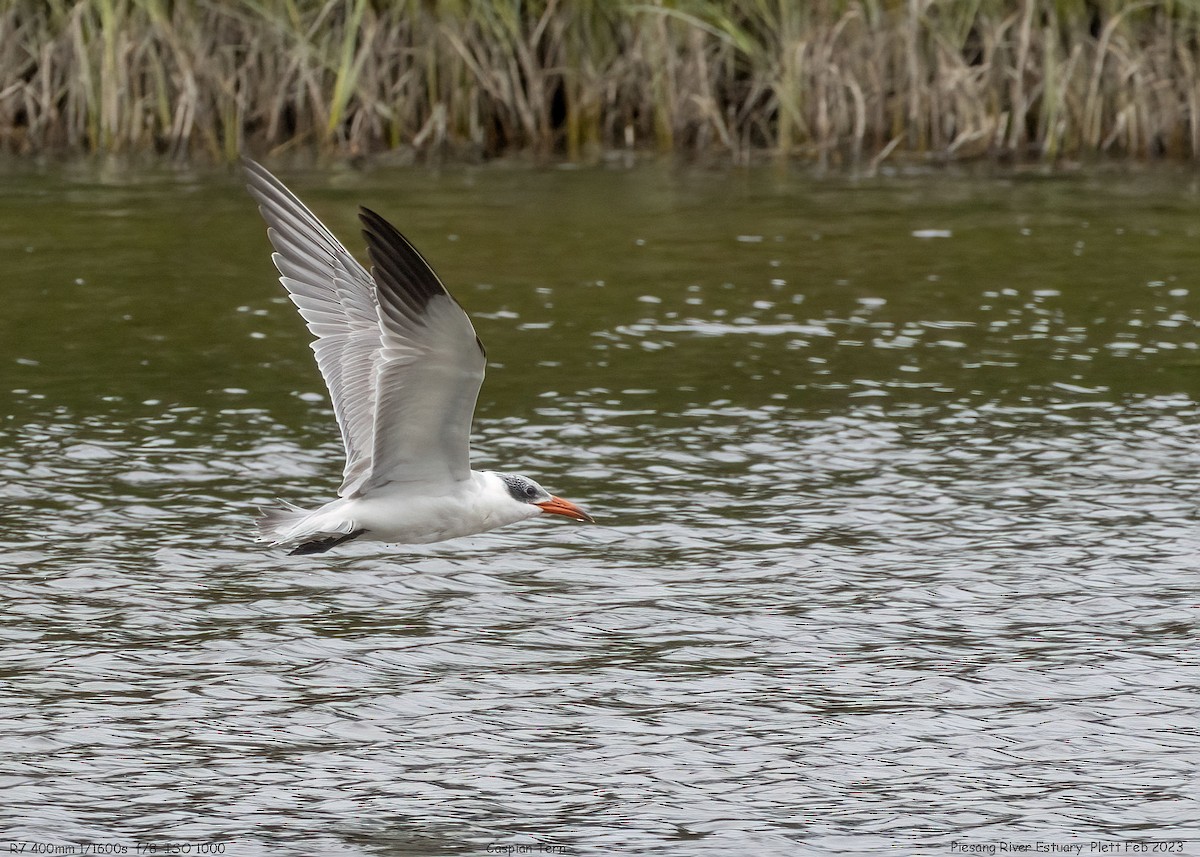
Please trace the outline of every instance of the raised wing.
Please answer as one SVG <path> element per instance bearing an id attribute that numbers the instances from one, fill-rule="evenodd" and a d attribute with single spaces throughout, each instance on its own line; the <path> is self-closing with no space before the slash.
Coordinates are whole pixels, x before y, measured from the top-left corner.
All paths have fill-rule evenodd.
<path id="1" fill-rule="evenodd" d="M 391 482 L 446 482 L 466 479 L 470 474 L 469 437 L 473 413 L 485 370 L 485 352 L 468 317 L 417 250 L 394 227 L 377 214 L 365 208 L 360 211 L 377 290 L 383 344 L 375 369 L 375 423 L 372 473 L 364 485 L 364 490 Z"/>
<path id="2" fill-rule="evenodd" d="M 263 166 L 243 158 L 249 188 L 266 220 L 280 280 L 315 337 L 312 347 L 329 392 L 346 453 L 340 496 L 353 496 L 390 481 L 424 481 L 465 478 L 469 471 L 469 429 L 484 366 L 482 351 L 469 320 L 424 261 L 399 232 L 376 215 L 363 213 L 378 283 L 296 197 Z"/>
<path id="3" fill-rule="evenodd" d="M 329 393 L 347 456 L 339 495 L 346 496 L 369 474 L 373 444 L 374 364 L 382 342 L 374 282 L 368 273 L 302 202 L 265 168 L 249 159 L 242 159 L 250 193 L 255 197 L 268 227 L 268 236 L 276 251 L 272 257 L 282 284 L 316 338 L 311 345 Z"/>

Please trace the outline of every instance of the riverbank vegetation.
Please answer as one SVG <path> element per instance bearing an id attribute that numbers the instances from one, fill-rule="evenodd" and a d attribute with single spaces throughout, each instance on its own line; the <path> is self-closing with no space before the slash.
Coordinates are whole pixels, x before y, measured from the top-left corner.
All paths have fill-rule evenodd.
<path id="1" fill-rule="evenodd" d="M 616 149 L 727 155 L 743 161 L 761 152 L 834 164 L 871 163 L 887 157 L 1055 159 L 1099 156 L 1194 158 L 1200 156 L 1200 0 L 724 0 L 230 0 L 10 0 L 0 6 L 0 148 L 19 153 L 153 150 L 174 157 L 233 158 L 241 149 L 257 153 L 302 148 L 349 156 L 387 151 L 479 158 L 517 152 L 586 160 Z"/>

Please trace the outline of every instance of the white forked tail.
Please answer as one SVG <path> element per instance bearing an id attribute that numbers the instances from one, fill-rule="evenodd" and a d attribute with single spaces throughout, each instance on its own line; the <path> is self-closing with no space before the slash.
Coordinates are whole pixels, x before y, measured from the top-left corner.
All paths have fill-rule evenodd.
<path id="1" fill-rule="evenodd" d="M 337 500 L 316 510 L 307 510 L 280 499 L 283 508 L 260 509 L 261 514 L 257 521 L 258 541 L 269 542 L 271 546 L 297 545 L 290 555 L 318 553 L 326 551 L 338 544 L 348 541 L 364 533 L 364 529 L 356 529 L 354 522 L 328 513 L 336 511 L 330 507 L 341 504 Z"/>
<path id="2" fill-rule="evenodd" d="M 282 507 L 264 509 L 260 508 L 260 516 L 256 522 L 258 533 L 257 541 L 270 543 L 274 546 L 288 543 L 296 540 L 292 534 L 299 529 L 304 519 L 310 516 L 311 512 L 286 501 L 278 500 Z"/>

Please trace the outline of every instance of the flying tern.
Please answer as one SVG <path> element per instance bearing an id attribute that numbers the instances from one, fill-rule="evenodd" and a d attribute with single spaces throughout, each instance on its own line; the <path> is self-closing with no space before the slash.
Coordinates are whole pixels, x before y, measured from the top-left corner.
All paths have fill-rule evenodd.
<path id="1" fill-rule="evenodd" d="M 259 541 L 292 548 L 291 555 L 320 553 L 356 538 L 394 544 L 428 543 L 478 533 L 547 513 L 590 523 L 593 519 L 577 505 L 551 494 L 527 476 L 471 469 L 469 440 L 472 417 L 485 369 L 485 352 L 469 318 L 416 249 L 395 227 L 366 207 L 359 212 L 372 269 L 368 272 L 292 192 L 259 163 L 243 158 L 248 187 L 265 220 L 280 281 L 316 339 L 311 344 L 329 393 L 347 457 L 337 498 L 315 509 L 304 509 L 282 500 L 283 508 L 264 511 L 258 522 Z"/>

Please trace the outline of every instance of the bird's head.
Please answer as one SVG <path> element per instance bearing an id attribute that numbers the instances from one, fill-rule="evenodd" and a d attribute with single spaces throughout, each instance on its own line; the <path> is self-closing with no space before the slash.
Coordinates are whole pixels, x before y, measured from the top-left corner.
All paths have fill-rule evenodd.
<path id="1" fill-rule="evenodd" d="M 594 522 L 593 518 L 576 505 L 559 497 L 552 495 L 533 480 L 520 475 L 496 473 L 502 482 L 510 497 L 519 502 L 539 508 L 544 513 L 562 515 L 578 521 Z"/>

